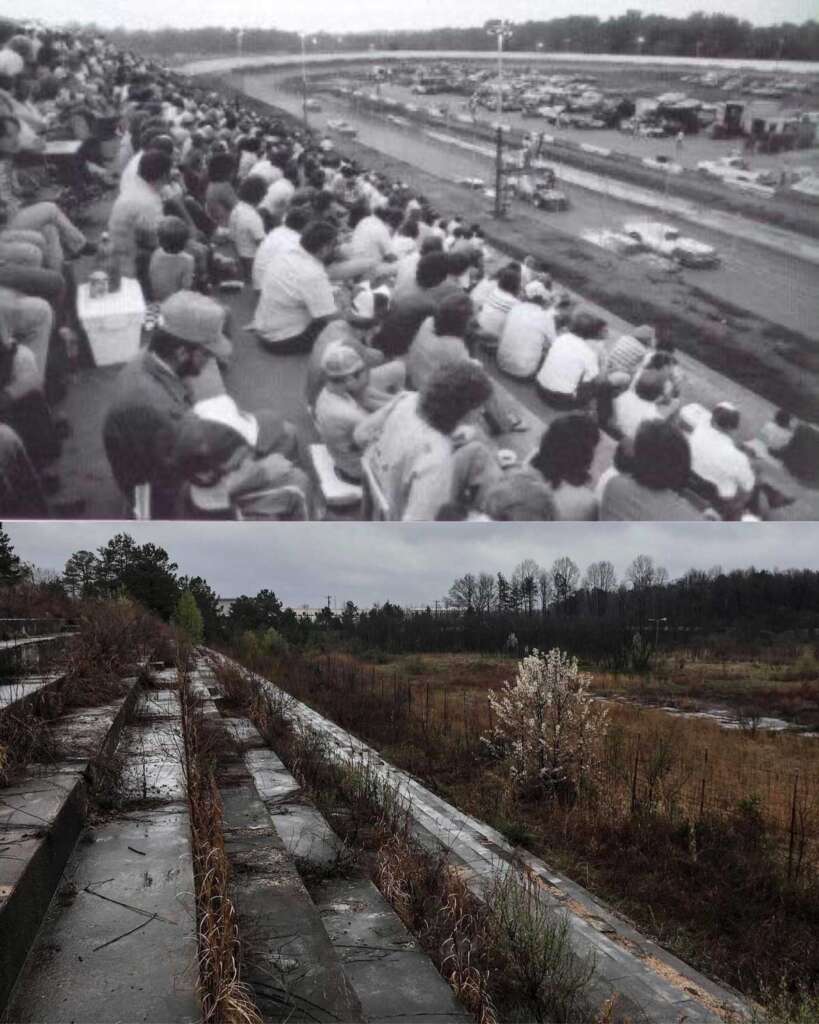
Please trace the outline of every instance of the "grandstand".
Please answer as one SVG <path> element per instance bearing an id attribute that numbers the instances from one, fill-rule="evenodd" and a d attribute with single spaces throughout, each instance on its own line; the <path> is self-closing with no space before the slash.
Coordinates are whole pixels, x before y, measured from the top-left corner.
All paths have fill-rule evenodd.
<path id="1" fill-rule="evenodd" d="M 819 519 L 819 436 L 815 429 L 722 375 L 673 350 L 661 324 L 629 324 L 553 279 L 537 257 L 513 259 L 493 242 L 491 229 L 436 207 L 433 198 L 345 157 L 343 138 L 317 136 L 274 108 L 222 94 L 92 36 L 7 24 L 0 56 L 0 189 L 5 221 L 0 234 L 0 324 L 4 354 L 1 515 L 11 517 L 246 519 L 783 519 Z"/>

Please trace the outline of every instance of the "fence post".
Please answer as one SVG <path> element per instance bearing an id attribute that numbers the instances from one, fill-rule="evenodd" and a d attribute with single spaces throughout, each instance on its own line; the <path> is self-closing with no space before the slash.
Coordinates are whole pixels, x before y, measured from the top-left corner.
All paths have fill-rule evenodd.
<path id="1" fill-rule="evenodd" d="M 636 747 L 632 781 L 631 802 L 631 813 L 633 814 L 635 811 L 637 803 L 637 783 L 639 762 L 640 750 L 640 741 L 638 736 Z"/>
<path id="2" fill-rule="evenodd" d="M 706 773 L 708 762 L 708 749 L 706 748 L 705 753 L 703 773 L 701 784 L 700 799 L 699 816 L 699 820 L 702 821 L 704 810 L 704 805 L 706 786 Z"/>
<path id="3" fill-rule="evenodd" d="M 797 801 L 798 792 L 799 772 L 794 774 L 794 782 L 790 826 L 787 875 L 787 881 L 790 883 L 792 876 L 792 866 L 795 841 L 796 823 Z"/>

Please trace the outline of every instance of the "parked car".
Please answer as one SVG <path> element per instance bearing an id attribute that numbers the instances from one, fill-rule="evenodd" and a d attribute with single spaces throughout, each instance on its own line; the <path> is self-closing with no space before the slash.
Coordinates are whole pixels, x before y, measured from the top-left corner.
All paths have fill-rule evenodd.
<path id="1" fill-rule="evenodd" d="M 719 256 L 714 247 L 680 234 L 679 230 L 665 223 L 653 221 L 634 221 L 625 223 L 623 231 L 636 241 L 640 242 L 651 252 L 673 259 L 684 266 L 698 268 L 716 266 L 719 262 Z"/>

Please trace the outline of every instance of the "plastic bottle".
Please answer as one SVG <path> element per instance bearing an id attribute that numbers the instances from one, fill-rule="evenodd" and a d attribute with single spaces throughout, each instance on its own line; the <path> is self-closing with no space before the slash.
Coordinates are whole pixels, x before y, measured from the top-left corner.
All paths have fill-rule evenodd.
<path id="1" fill-rule="evenodd" d="M 114 251 L 108 232 L 103 232 L 98 246 L 97 257 L 97 267 L 106 273 L 108 280 L 108 293 L 118 292 L 121 285 L 121 270 L 118 258 Z"/>

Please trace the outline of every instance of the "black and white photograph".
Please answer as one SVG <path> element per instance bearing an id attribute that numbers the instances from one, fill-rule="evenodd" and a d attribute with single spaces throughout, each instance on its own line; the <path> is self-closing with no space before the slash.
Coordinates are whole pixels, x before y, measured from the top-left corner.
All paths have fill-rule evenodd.
<path id="1" fill-rule="evenodd" d="M 819 30 L 811 3 L 728 5 L 693 11 L 661 3 L 654 11 L 557 9 L 544 21 L 520 1 L 500 13 L 484 2 L 445 11 L 414 1 L 398 10 L 311 1 L 289 12 L 184 3 L 176 8 L 76 0 L 61 26 L 43 1 L 0 24 L 0 311 L 2 440 L 0 514 L 6 518 L 451 521 L 816 520 L 819 516 Z"/>

